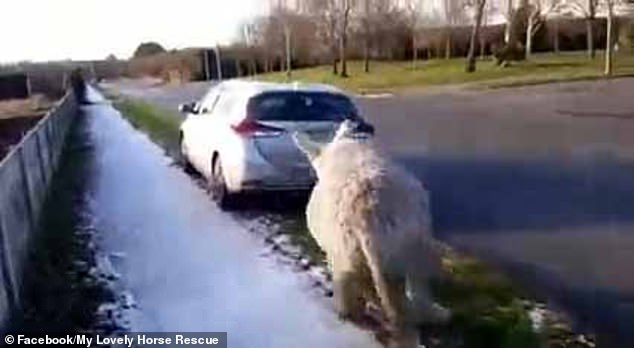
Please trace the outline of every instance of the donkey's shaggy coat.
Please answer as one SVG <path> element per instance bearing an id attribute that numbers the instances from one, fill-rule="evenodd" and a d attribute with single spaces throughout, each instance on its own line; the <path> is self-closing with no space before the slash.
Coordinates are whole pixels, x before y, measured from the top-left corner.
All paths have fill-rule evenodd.
<path id="1" fill-rule="evenodd" d="M 385 315 L 396 335 L 394 345 L 401 347 L 416 345 L 415 325 L 425 321 L 445 320 L 449 313 L 432 301 L 428 289 L 429 276 L 439 270 L 439 259 L 431 233 L 428 194 L 418 180 L 390 161 L 377 150 L 369 136 L 355 132 L 356 127 L 353 122 L 347 121 L 342 124 L 333 140 L 328 143 L 320 143 L 301 133 L 295 135 L 296 142 L 309 158 L 317 174 L 318 181 L 312 193 L 307 209 L 307 221 L 309 230 L 325 253 L 333 275 L 335 303 L 342 317 L 358 319 L 364 315 L 367 299 L 377 296 Z"/>

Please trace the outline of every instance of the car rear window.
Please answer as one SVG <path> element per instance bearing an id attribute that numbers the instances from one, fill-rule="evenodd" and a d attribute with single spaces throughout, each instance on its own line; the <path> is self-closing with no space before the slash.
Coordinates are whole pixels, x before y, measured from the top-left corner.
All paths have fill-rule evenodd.
<path id="1" fill-rule="evenodd" d="M 359 117 L 357 111 L 351 100 L 345 96 L 332 93 L 322 92 L 288 92 L 267 92 L 254 97 L 249 101 L 248 108 L 248 113 L 249 117 L 260 121 L 325 121 L 340 122 L 346 119 L 355 118 Z"/>

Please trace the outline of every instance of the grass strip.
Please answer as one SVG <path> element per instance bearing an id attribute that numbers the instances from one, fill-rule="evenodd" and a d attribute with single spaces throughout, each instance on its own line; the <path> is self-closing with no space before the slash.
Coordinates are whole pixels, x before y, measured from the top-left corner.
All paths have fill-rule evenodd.
<path id="1" fill-rule="evenodd" d="M 372 61 L 370 73 L 364 73 L 362 61 L 349 61 L 349 77 L 343 78 L 332 73 L 332 66 L 321 66 L 294 70 L 290 81 L 331 84 L 359 94 L 392 92 L 404 89 L 421 88 L 444 85 L 463 85 L 476 88 L 495 88 L 556 82 L 603 78 L 603 60 L 600 51 L 595 59 L 589 59 L 585 52 L 544 53 L 534 54 L 530 60 L 513 63 L 506 67 L 497 66 L 490 57 L 478 61 L 477 72 L 467 74 L 464 70 L 465 58 L 421 60 L 415 64 L 407 61 Z M 625 53 L 615 55 L 613 77 L 634 76 L 634 55 Z M 284 71 L 258 75 L 256 79 L 278 82 L 289 81 Z"/>

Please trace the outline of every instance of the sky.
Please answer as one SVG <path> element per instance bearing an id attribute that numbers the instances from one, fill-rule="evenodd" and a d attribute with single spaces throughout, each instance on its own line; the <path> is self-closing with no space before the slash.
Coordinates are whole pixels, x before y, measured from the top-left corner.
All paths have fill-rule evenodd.
<path id="1" fill-rule="evenodd" d="M 36 61 L 73 59 L 78 60 L 102 59 L 112 53 L 119 58 L 128 58 L 140 43 L 146 41 L 156 41 L 167 49 L 213 45 L 217 43 L 227 43 L 238 36 L 240 24 L 252 17 L 265 12 L 267 2 L 263 0 L 3 0 L 0 9 L 0 62 Z"/>

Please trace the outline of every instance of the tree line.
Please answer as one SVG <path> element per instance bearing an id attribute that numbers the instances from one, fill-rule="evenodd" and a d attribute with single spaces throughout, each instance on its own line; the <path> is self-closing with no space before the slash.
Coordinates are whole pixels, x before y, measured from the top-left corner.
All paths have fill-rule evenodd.
<path id="1" fill-rule="evenodd" d="M 121 74 L 133 76 L 153 75 L 167 79 L 194 80 L 216 77 L 215 68 L 224 72 L 223 78 L 279 71 L 291 77 L 294 69 L 329 64 L 333 75 L 345 77 L 350 75 L 348 60 L 361 60 L 364 73 L 372 73 L 373 61 L 410 60 L 415 68 L 419 60 L 434 58 L 441 59 L 465 57 L 465 72 L 473 72 L 477 69 L 478 57 L 493 55 L 499 65 L 506 66 L 514 61 L 530 59 L 534 51 L 587 50 L 588 59 L 595 59 L 597 49 L 605 49 L 605 75 L 611 75 L 613 67 L 613 50 L 618 30 L 629 27 L 623 18 L 615 19 L 626 14 L 623 10 L 632 0 L 351 0 L 269 0 L 269 12 L 240 24 L 236 41 L 232 45 L 202 49 L 167 50 L 152 42 L 141 43 L 129 62 L 109 59 L 95 66 L 104 76 L 115 77 Z M 630 24 L 630 40 L 634 43 L 634 26 Z"/>
<path id="2" fill-rule="evenodd" d="M 535 35 L 548 23 L 554 23 L 555 29 L 560 21 L 572 18 L 581 19 L 586 23 L 586 47 L 590 59 L 596 56 L 597 19 L 601 16 L 606 27 L 601 32 L 605 33 L 605 73 L 610 74 L 612 70 L 612 52 L 615 41 L 614 30 L 615 7 L 628 4 L 627 0 L 441 0 L 440 3 L 424 0 L 269 0 L 270 13 L 243 24 L 241 39 L 234 47 L 240 47 L 266 72 L 277 70 L 285 71 L 290 77 L 294 68 L 331 62 L 333 74 L 345 77 L 349 74 L 347 63 L 349 59 L 363 59 L 364 72 L 370 72 L 372 59 L 393 59 L 397 57 L 409 56 L 415 64 L 423 47 L 429 57 L 433 40 L 436 47 L 440 36 L 444 42 L 444 58 L 452 58 L 455 47 L 453 41 L 456 28 L 469 28 L 466 50 L 465 72 L 472 72 L 476 70 L 477 57 L 485 46 L 482 29 L 494 20 L 504 26 L 504 35 L 493 40 L 486 49 L 499 56 L 500 64 L 511 60 L 528 59 L 533 52 Z M 558 35 L 554 35 L 555 46 L 558 46 Z"/>

